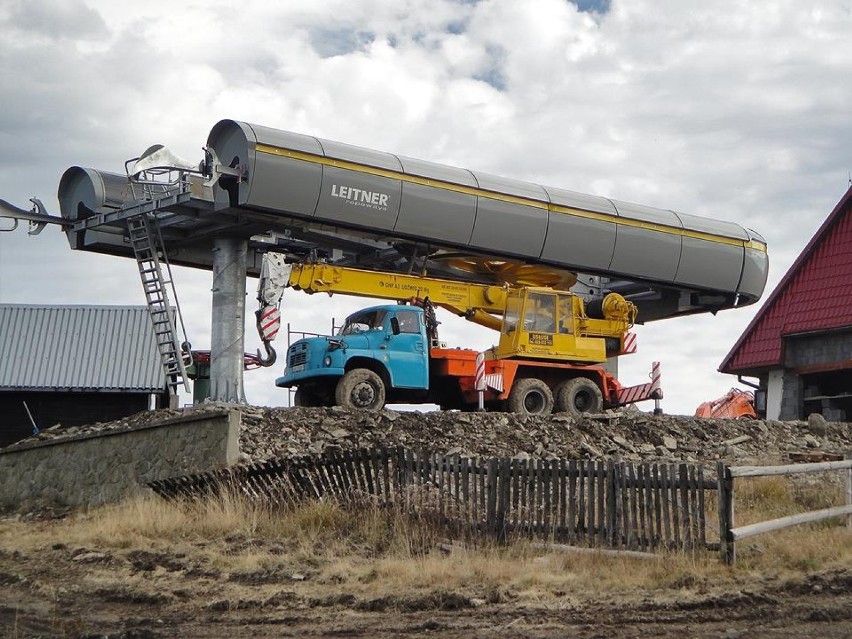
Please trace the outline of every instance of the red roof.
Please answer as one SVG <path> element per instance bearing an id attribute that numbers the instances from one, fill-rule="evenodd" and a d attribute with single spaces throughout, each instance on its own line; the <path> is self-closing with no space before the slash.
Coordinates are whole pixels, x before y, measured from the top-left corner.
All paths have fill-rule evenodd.
<path id="1" fill-rule="evenodd" d="M 783 363 L 782 337 L 793 334 L 852 327 L 852 200 L 852 188 L 850 188 L 801 253 L 719 367 L 720 372 L 736 374 L 779 366 Z"/>

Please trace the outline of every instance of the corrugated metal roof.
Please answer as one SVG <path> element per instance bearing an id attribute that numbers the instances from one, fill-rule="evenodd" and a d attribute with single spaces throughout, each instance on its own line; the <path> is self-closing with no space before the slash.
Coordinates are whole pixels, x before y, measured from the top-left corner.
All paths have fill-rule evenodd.
<path id="1" fill-rule="evenodd" d="M 852 327 L 852 306 L 849 302 L 849 293 L 852 289 L 852 189 L 849 189 L 790 268 L 719 367 L 720 372 L 742 374 L 761 369 L 779 366 L 783 363 L 783 336 L 809 332 Z"/>
<path id="2" fill-rule="evenodd" d="M 41 306 L 0 304 L 0 389 L 50 390 L 54 389 L 87 390 L 160 391 L 166 383 L 147 308 L 122 306 Z"/>

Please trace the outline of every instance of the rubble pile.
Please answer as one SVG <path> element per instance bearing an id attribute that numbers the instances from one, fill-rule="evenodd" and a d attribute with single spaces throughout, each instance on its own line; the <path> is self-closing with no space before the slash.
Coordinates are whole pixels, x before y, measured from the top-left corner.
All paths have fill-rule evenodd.
<path id="1" fill-rule="evenodd" d="M 188 412 L 238 407 L 242 414 L 240 441 L 241 459 L 246 464 L 274 457 L 320 453 L 329 448 L 342 449 L 401 446 L 472 457 L 558 458 L 569 459 L 607 459 L 630 461 L 710 462 L 721 459 L 736 464 L 806 461 L 834 458 L 852 451 L 852 431 L 848 423 L 827 423 L 817 414 L 808 421 L 718 420 L 665 415 L 657 416 L 634 409 L 607 412 L 577 420 L 565 414 L 537 417 L 509 413 L 417 412 L 398 412 L 388 409 L 375 413 L 337 408 L 275 408 L 210 404 L 188 409 L 145 412 L 114 422 L 75 428 L 56 428 L 43 431 L 37 440 L 114 429 L 127 429 L 172 418 Z"/>
<path id="2" fill-rule="evenodd" d="M 241 451 L 247 461 L 260 461 L 271 457 L 320 452 L 331 446 L 342 449 L 399 445 L 464 456 L 532 458 L 595 459 L 608 458 L 627 461 L 713 461 L 722 459 L 739 463 L 787 461 L 791 455 L 819 457 L 821 453 L 839 455 L 852 450 L 852 431 L 847 423 L 828 423 L 820 419 L 804 422 L 712 420 L 675 416 L 656 416 L 636 410 L 615 411 L 576 420 L 565 414 L 537 417 L 509 413 L 399 412 L 388 410 L 372 413 L 335 408 L 309 408 L 275 409 L 250 407 L 243 410 L 241 441 Z"/>

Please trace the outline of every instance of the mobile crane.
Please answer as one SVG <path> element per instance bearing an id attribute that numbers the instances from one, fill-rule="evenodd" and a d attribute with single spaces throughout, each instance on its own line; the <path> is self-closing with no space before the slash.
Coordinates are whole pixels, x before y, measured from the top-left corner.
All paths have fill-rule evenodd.
<path id="1" fill-rule="evenodd" d="M 394 300 L 399 303 L 368 307 L 349 316 L 337 336 L 300 339 L 288 348 L 285 373 L 275 381 L 278 387 L 297 387 L 294 403 L 299 406 L 337 405 L 378 411 L 387 403 L 436 403 L 443 409 L 473 409 L 477 404 L 477 350 L 448 347 L 438 339 L 434 307 L 439 307 L 500 332 L 498 344 L 484 352 L 484 405 L 490 409 L 532 414 L 548 414 L 554 410 L 578 415 L 663 395 L 657 383 L 625 388 L 602 365 L 607 358 L 630 352 L 625 338 L 636 317 L 636 307 L 614 292 L 597 303 L 586 304 L 579 295 L 550 287 L 482 284 L 316 263 L 284 264 L 283 259 L 266 255 L 259 289 L 264 307 L 258 312 L 259 326 L 274 336 L 275 314 L 272 310 L 286 287 L 310 293 L 324 292 Z"/>

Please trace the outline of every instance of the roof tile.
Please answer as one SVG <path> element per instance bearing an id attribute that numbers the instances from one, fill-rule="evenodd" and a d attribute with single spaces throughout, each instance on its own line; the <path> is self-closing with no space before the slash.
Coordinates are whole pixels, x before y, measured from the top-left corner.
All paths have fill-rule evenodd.
<path id="1" fill-rule="evenodd" d="M 780 365 L 782 361 L 782 336 L 805 332 L 828 330 L 852 326 L 852 305 L 849 300 L 852 289 L 852 188 L 844 196 L 799 256 L 721 364 L 719 370 L 728 373 L 745 373 L 751 370 Z"/>

